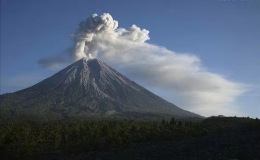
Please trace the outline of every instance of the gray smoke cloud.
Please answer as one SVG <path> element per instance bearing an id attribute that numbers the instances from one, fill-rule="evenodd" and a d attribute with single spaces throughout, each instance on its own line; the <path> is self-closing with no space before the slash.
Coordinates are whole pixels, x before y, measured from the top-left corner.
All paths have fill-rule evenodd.
<path id="1" fill-rule="evenodd" d="M 86 57 L 90 58 L 92 56 L 102 60 L 121 72 L 129 78 L 150 89 L 156 90 L 173 103 L 178 100 L 181 107 L 206 116 L 214 114 L 239 115 L 239 109 L 234 106 L 235 99 L 240 95 L 248 90 L 247 86 L 243 84 L 231 81 L 226 78 L 222 75 L 210 72 L 202 65 L 201 61 L 196 55 L 184 53 L 177 53 L 160 46 L 147 43 L 146 41 L 150 39 L 148 30 L 139 28 L 138 26 L 134 25 L 127 29 L 122 28 L 118 28 L 118 22 L 114 20 L 110 14 L 105 13 L 100 16 L 94 14 L 85 21 L 81 22 L 78 29 L 72 36 L 75 45 L 69 50 L 67 58 L 60 56 L 51 57 L 40 61 L 40 64 L 48 68 L 56 68 L 71 59 L 75 61 L 81 58 Z"/>
<path id="2" fill-rule="evenodd" d="M 107 13 L 105 13 L 99 17 L 97 14 L 94 14 L 85 21 L 84 21 L 79 24 L 79 28 L 77 30 L 73 35 L 73 36 L 75 43 L 75 49 L 74 53 L 77 61 L 78 60 L 88 55 L 86 54 L 90 54 L 95 51 L 95 45 L 96 47 L 95 41 L 93 41 L 94 36 L 97 34 L 104 32 L 109 33 L 109 32 L 113 32 L 118 26 L 118 22 L 114 20 L 113 19 L 111 15 Z"/>
<path id="3" fill-rule="evenodd" d="M 148 35 L 149 31 L 144 29 L 142 30 L 138 27 L 136 25 L 132 25 L 128 30 L 123 28 L 118 28 L 118 21 L 115 21 L 111 15 L 107 13 L 104 13 L 100 16 L 94 14 L 90 17 L 83 21 L 79 23 L 79 26 L 75 33 L 74 32 L 71 36 L 74 42 L 74 46 L 68 49 L 68 55 L 57 55 L 53 57 L 49 57 L 47 58 L 41 59 L 38 63 L 44 67 L 54 69 L 63 68 L 64 64 L 68 64 L 72 62 L 71 59 L 74 58 L 74 62 L 84 57 L 92 58 L 91 54 L 97 55 L 98 51 L 97 47 L 99 43 L 95 37 L 99 35 L 112 35 L 114 38 L 119 37 L 131 41 L 140 42 L 144 42 L 150 39 Z"/>

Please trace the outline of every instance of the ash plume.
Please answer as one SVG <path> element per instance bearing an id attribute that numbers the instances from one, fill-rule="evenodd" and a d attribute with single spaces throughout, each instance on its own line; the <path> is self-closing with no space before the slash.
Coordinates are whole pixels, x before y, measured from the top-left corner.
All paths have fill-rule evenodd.
<path id="1" fill-rule="evenodd" d="M 76 60 L 78 60 L 82 58 L 87 56 L 87 54 L 91 54 L 95 49 L 95 42 L 93 42 L 93 37 L 97 34 L 101 33 L 102 32 L 113 32 L 118 26 L 118 22 L 114 20 L 113 19 L 111 15 L 107 13 L 105 13 L 100 16 L 100 17 L 96 14 L 94 14 L 85 21 L 83 21 L 79 24 L 79 28 L 77 30 L 73 35 L 73 36 L 75 43 L 75 50 L 74 52 Z"/>
<path id="2" fill-rule="evenodd" d="M 248 90 L 248 86 L 241 83 L 231 81 L 220 74 L 210 72 L 202 65 L 201 61 L 196 55 L 189 53 L 177 53 L 160 46 L 147 43 L 150 38 L 148 30 L 142 29 L 136 25 L 133 25 L 127 29 L 123 28 L 118 28 L 118 23 L 109 13 L 105 13 L 100 16 L 96 14 L 79 23 L 79 27 L 72 36 L 74 46 L 70 48 L 66 56 L 56 56 L 48 58 L 39 62 L 42 66 L 49 68 L 53 68 L 53 66 L 59 66 L 68 62 L 68 58 L 72 62 L 80 59 L 84 57 L 91 58 L 91 56 L 95 57 L 105 62 L 121 72 L 129 78 L 150 89 L 160 95 L 166 97 L 166 99 L 176 104 L 184 108 L 203 115 L 219 114 L 234 115 L 239 115 L 239 108 L 233 107 L 237 97 Z"/>

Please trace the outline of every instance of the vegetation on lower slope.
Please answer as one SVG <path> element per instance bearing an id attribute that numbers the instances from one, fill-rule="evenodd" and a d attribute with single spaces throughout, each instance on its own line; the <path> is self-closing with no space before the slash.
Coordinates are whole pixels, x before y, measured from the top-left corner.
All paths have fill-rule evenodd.
<path id="1" fill-rule="evenodd" d="M 158 149 L 158 154 L 163 153 L 164 143 L 171 146 L 179 151 L 175 154 L 179 155 L 182 151 L 184 158 L 193 154 L 199 154 L 202 158 L 203 156 L 214 157 L 215 153 L 222 154 L 227 158 L 235 158 L 243 154 L 244 158 L 249 159 L 259 158 L 255 153 L 260 146 L 260 122 L 258 119 L 230 117 L 224 118 L 215 117 L 206 119 L 202 122 L 181 121 L 177 121 L 173 118 L 169 121 L 164 120 L 160 121 L 141 121 L 125 119 L 81 121 L 77 120 L 68 120 L 45 122 L 38 120 L 30 120 L 26 118 L 20 118 L 19 121 L 1 121 L 0 134 L 0 142 L 1 158 L 29 157 L 33 158 L 48 153 L 56 153 L 60 155 L 78 155 L 83 153 L 87 153 L 101 157 L 100 153 L 108 153 L 115 152 L 114 156 L 124 156 L 121 154 L 136 156 L 140 156 L 139 149 L 134 145 L 143 143 L 147 149 L 143 152 L 153 152 L 151 145 Z M 222 149 L 226 146 L 228 151 Z M 125 148 L 127 151 L 121 153 Z M 174 152 L 167 149 L 169 153 Z M 112 155 L 111 159 L 116 158 Z M 195 147 L 192 150 L 191 146 Z M 183 146 L 183 148 L 177 148 Z"/>

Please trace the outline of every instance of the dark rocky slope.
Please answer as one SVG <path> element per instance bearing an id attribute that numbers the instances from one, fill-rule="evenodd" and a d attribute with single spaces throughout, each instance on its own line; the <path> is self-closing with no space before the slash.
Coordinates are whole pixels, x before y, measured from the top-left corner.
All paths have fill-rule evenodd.
<path id="1" fill-rule="evenodd" d="M 173 104 L 168 102 L 127 78 L 106 64 L 97 59 L 92 59 L 88 60 L 83 58 L 50 77 L 33 86 L 23 90 L 9 94 L 0 95 L 0 109 L 2 113 L 14 115 L 25 114 L 43 117 L 83 117 L 97 115 L 123 115 L 129 113 L 134 114 L 132 113 L 144 114 L 149 113 L 162 114 L 166 114 L 177 117 L 200 117 L 200 116 L 177 107 Z"/>

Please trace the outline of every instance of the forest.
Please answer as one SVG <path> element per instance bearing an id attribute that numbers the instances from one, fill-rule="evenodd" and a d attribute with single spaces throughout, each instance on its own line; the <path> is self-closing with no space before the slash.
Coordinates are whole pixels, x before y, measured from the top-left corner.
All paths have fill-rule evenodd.
<path id="1" fill-rule="evenodd" d="M 94 159 L 98 158 L 103 159 L 162 159 L 229 159 L 233 158 L 244 159 L 260 159 L 259 150 L 260 152 L 260 120 L 247 117 L 213 117 L 207 118 L 202 121 L 177 120 L 173 117 L 169 120 L 152 121 L 146 120 L 147 121 L 132 119 L 119 119 L 75 120 L 60 120 L 48 122 L 30 118 L 23 117 L 23 118 L 8 120 L 1 119 L 0 124 L 0 159 L 14 159 L 18 158 L 25 159 L 56 159 L 72 159 L 73 156 L 76 159 Z"/>

